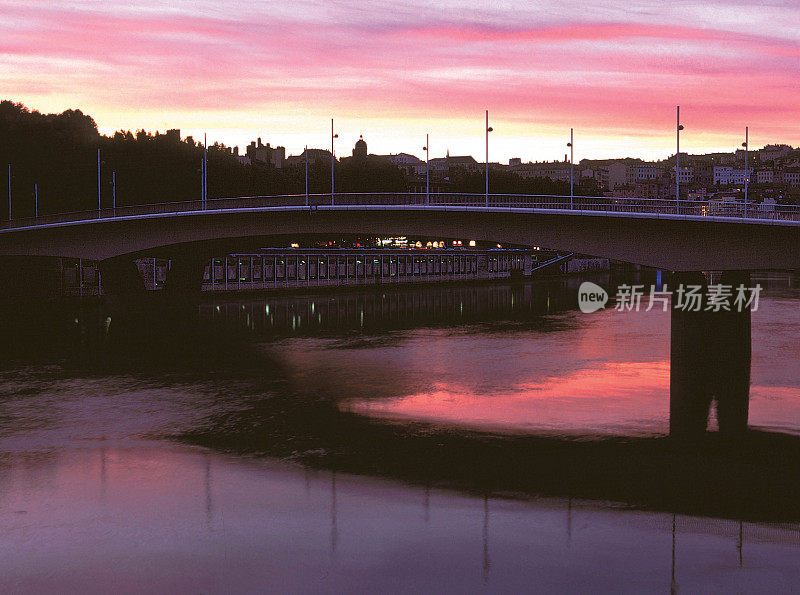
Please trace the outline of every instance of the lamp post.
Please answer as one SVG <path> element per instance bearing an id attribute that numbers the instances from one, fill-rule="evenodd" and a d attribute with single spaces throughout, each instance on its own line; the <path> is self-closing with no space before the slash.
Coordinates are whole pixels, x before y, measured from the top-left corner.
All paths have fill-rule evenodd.
<path id="1" fill-rule="evenodd" d="M 306 144 L 304 151 L 305 159 L 305 205 L 308 206 L 309 204 L 309 199 L 308 176 L 308 148 Z"/>
<path id="2" fill-rule="evenodd" d="M 334 121 L 332 117 L 331 122 L 331 205 L 335 204 L 334 203 L 334 139 L 338 138 L 338 134 L 334 134 Z"/>
<path id="3" fill-rule="evenodd" d="M 98 204 L 98 216 L 101 209 L 101 170 L 100 151 L 99 147 L 97 150 L 97 182 Z"/>
<path id="4" fill-rule="evenodd" d="M 747 217 L 748 196 L 749 174 L 748 162 L 749 144 L 749 127 L 746 126 L 745 137 L 745 141 L 742 145 L 745 149 L 745 157 L 744 188 L 745 192 L 744 203 L 744 217 Z"/>
<path id="5" fill-rule="evenodd" d="M 114 210 L 114 214 L 115 214 L 116 204 L 116 172 L 112 170 L 112 209 Z"/>
<path id="6" fill-rule="evenodd" d="M 205 163 L 205 159 L 201 158 L 201 162 L 199 171 L 201 175 L 201 208 L 204 204 L 205 200 L 204 177 Z"/>
<path id="7" fill-rule="evenodd" d="M 573 145 L 574 141 L 573 130 L 571 127 L 570 132 L 570 141 L 567 145 L 570 149 L 570 209 L 574 208 L 573 207 L 574 187 L 574 149 Z"/>
<path id="8" fill-rule="evenodd" d="M 208 197 L 207 174 L 208 163 L 207 158 L 207 133 L 204 133 L 204 145 L 203 168 L 203 202 L 202 206 L 204 209 L 207 207 Z"/>
<path id="9" fill-rule="evenodd" d="M 486 155 L 485 180 L 485 206 L 488 207 L 489 205 L 488 193 L 489 179 L 488 155 L 489 147 L 489 133 L 493 131 L 493 128 L 489 126 L 488 111 L 486 109 L 486 122 L 485 133 Z"/>
<path id="10" fill-rule="evenodd" d="M 429 176 L 429 134 L 426 134 L 426 143 L 423 148 L 426 152 L 426 205 L 430 205 L 430 199 Z"/>
<path id="11" fill-rule="evenodd" d="M 680 123 L 680 107 L 677 105 L 676 116 L 677 114 L 676 133 L 677 142 L 676 157 L 676 212 L 680 215 L 680 131 L 685 128 Z"/>

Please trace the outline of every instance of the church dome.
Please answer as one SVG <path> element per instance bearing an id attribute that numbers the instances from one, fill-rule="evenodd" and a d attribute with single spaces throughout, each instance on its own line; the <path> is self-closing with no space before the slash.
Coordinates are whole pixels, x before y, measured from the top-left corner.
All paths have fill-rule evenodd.
<path id="1" fill-rule="evenodd" d="M 360 158 L 366 158 L 367 154 L 367 144 L 363 139 L 363 135 L 360 135 L 359 140 L 357 141 L 353 150 L 353 156 Z"/>

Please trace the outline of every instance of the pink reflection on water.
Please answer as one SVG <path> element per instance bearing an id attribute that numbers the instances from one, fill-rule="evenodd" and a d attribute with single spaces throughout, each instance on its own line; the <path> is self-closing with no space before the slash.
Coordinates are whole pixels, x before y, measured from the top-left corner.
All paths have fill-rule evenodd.
<path id="1" fill-rule="evenodd" d="M 349 410 L 379 417 L 402 419 L 416 419 L 488 429 L 529 430 L 558 433 L 615 434 L 641 435 L 667 432 L 669 413 L 669 360 L 637 362 L 607 362 L 595 367 L 581 369 L 559 377 L 547 377 L 539 381 L 521 383 L 509 391 L 482 393 L 453 384 L 437 383 L 433 390 L 380 401 L 360 400 L 347 402 L 342 406 Z"/>
<path id="2" fill-rule="evenodd" d="M 372 400 L 364 399 L 347 401 L 341 405 L 343 409 L 371 416 L 389 419 L 425 421 L 480 429 L 510 431 L 534 430 L 543 434 L 638 435 L 668 434 L 669 428 L 669 390 L 670 368 L 669 360 L 637 362 L 608 362 L 596 367 L 582 369 L 561 377 L 548 377 L 540 381 L 521 383 L 512 390 L 487 393 L 478 392 L 470 387 L 438 382 L 432 390 L 389 399 Z M 787 425 L 787 420 L 800 420 L 800 395 L 795 387 L 754 385 L 751 388 L 750 427 L 800 434 L 797 424 Z M 711 409 L 709 430 L 716 430 L 715 412 Z"/>

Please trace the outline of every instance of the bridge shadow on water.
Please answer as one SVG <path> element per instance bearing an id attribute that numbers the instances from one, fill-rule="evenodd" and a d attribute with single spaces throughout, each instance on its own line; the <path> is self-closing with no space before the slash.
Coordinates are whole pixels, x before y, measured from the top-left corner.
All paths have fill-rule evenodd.
<path id="1" fill-rule="evenodd" d="M 560 280 L 553 285 L 495 285 L 395 290 L 380 289 L 299 297 L 278 296 L 266 303 L 262 300 L 192 303 L 154 302 L 115 319 L 104 303 L 62 305 L 52 308 L 7 310 L 2 322 L 3 334 L 11 339 L 0 348 L 1 361 L 62 361 L 66 370 L 82 370 L 92 374 L 126 374 L 158 377 L 168 383 L 185 379 L 245 382 L 250 396 L 245 407 L 208 413 L 201 425 L 164 437 L 227 452 L 283 458 L 314 468 L 387 477 L 430 487 L 450 488 L 478 494 L 521 499 L 552 496 L 620 502 L 634 507 L 679 513 L 765 521 L 800 521 L 800 437 L 753 430 L 733 439 L 711 432 L 680 442 L 667 436 L 654 437 L 542 435 L 520 432 L 479 431 L 430 422 L 381 420 L 347 411 L 331 393 L 302 391 L 282 361 L 260 347 L 289 336 L 342 338 L 392 341 L 393 331 L 423 327 L 494 324 L 493 328 L 558 333 L 571 323 L 549 314 L 574 308 L 573 287 Z"/>

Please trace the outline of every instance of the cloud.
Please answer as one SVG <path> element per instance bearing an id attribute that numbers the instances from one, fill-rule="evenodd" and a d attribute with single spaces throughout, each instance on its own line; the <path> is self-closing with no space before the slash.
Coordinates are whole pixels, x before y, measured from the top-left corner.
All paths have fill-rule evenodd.
<path id="1" fill-rule="evenodd" d="M 490 2 L 393 3 L 315 2 L 296 4 L 230 2 L 223 5 L 201 2 L 119 4 L 5 2 L 0 7 L 1 87 L 10 98 L 27 101 L 38 108 L 54 105 L 83 108 L 105 124 L 106 114 L 134 113 L 144 125 L 165 113 L 228 112 L 228 121 L 252 121 L 254 113 L 269 113 L 271 118 L 316 118 L 322 113 L 380 119 L 387 131 L 421 115 L 453 122 L 454 129 L 486 106 L 513 125 L 530 120 L 554 127 L 576 125 L 598 135 L 660 135 L 677 102 L 685 106 L 686 118 L 714 135 L 735 134 L 745 122 L 790 142 L 800 142 L 795 124 L 800 114 L 800 45 L 794 23 L 800 22 L 800 8 L 782 1 L 754 9 L 750 3 L 732 0 L 698 3 L 633 2 L 625 11 L 613 2 L 579 3 L 568 1 L 518 4 Z"/>

